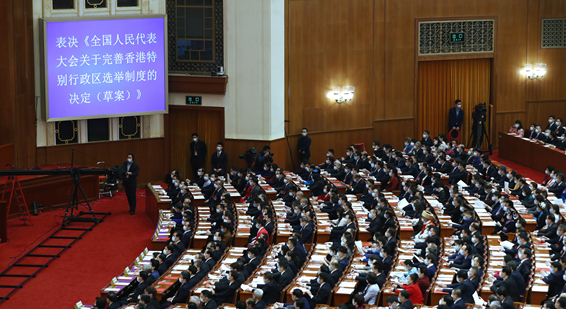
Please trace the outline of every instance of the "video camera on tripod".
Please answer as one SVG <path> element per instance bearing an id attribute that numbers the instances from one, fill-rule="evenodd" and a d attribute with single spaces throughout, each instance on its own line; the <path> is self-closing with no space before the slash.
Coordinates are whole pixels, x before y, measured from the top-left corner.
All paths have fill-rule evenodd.
<path id="1" fill-rule="evenodd" d="M 258 150 L 254 147 L 252 147 L 252 148 L 248 150 L 243 154 L 239 155 L 239 159 L 245 159 L 249 168 L 251 168 L 256 159 L 257 151 Z"/>
<path id="2" fill-rule="evenodd" d="M 492 146 L 489 139 L 487 126 L 486 125 L 488 109 L 487 104 L 484 102 L 476 105 L 472 113 L 472 119 L 474 120 L 470 137 L 468 141 L 472 141 L 471 148 L 478 149 L 481 153 L 481 148 L 484 135 L 488 142 L 489 153 L 492 154 Z"/>

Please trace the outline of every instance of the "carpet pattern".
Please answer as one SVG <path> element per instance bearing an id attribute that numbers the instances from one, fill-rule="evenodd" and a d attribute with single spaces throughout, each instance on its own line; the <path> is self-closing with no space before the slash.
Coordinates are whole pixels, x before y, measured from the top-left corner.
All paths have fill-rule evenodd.
<path id="1" fill-rule="evenodd" d="M 109 216 L 70 248 L 26 284 L 8 300 L 1 304 L 0 308 L 72 308 L 79 300 L 86 304 L 93 304 L 101 289 L 115 276 L 119 275 L 146 247 L 150 248 L 152 235 L 155 231 L 155 227 L 145 213 L 145 190 L 138 189 L 136 215 L 130 216 L 125 192 L 121 192 L 112 198 L 105 197 L 91 204 L 94 212 L 112 212 Z M 18 259 L 25 252 L 29 251 L 59 228 L 64 214 L 64 209 L 42 213 L 32 219 L 35 226 L 24 226 L 19 219 L 8 220 L 9 242 L 0 247 L 0 272 Z M 33 263 L 32 258 L 25 258 L 25 263 Z M 0 289 L 0 295 L 6 295 L 6 290 Z M 41 262 L 40 258 L 33 258 L 37 262 Z M 1 280 L 0 284 L 8 284 Z"/>

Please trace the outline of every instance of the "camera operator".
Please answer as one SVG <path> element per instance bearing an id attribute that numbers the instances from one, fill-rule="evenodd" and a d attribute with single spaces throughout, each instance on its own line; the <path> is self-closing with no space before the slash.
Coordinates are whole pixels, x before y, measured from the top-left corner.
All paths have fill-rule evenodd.
<path id="1" fill-rule="evenodd" d="M 261 173 L 264 169 L 264 165 L 267 163 L 273 163 L 273 154 L 272 154 L 269 146 L 263 146 L 263 151 L 258 153 L 255 165 L 255 170 L 257 173 Z"/>

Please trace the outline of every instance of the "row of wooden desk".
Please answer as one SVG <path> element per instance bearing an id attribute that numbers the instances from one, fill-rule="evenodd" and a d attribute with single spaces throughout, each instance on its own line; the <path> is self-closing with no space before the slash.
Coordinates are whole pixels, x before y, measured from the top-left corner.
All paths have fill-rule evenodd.
<path id="1" fill-rule="evenodd" d="M 552 165 L 556 169 L 563 172 L 566 172 L 566 157 L 565 152 L 553 147 L 543 145 L 527 138 L 522 138 L 510 133 L 499 133 L 499 157 L 512 161 L 533 169 L 544 172 L 548 165 Z"/>

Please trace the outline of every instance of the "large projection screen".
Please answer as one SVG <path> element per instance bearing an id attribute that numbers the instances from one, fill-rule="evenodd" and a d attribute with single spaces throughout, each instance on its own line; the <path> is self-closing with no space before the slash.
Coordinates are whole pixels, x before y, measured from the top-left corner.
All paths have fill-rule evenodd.
<path id="1" fill-rule="evenodd" d="M 72 18 L 46 18 L 41 20 L 43 48 L 42 71 L 46 121 L 56 121 L 157 114 L 164 114 L 168 112 L 167 98 L 168 94 L 167 46 L 166 15 L 121 15 L 115 16 Z"/>

